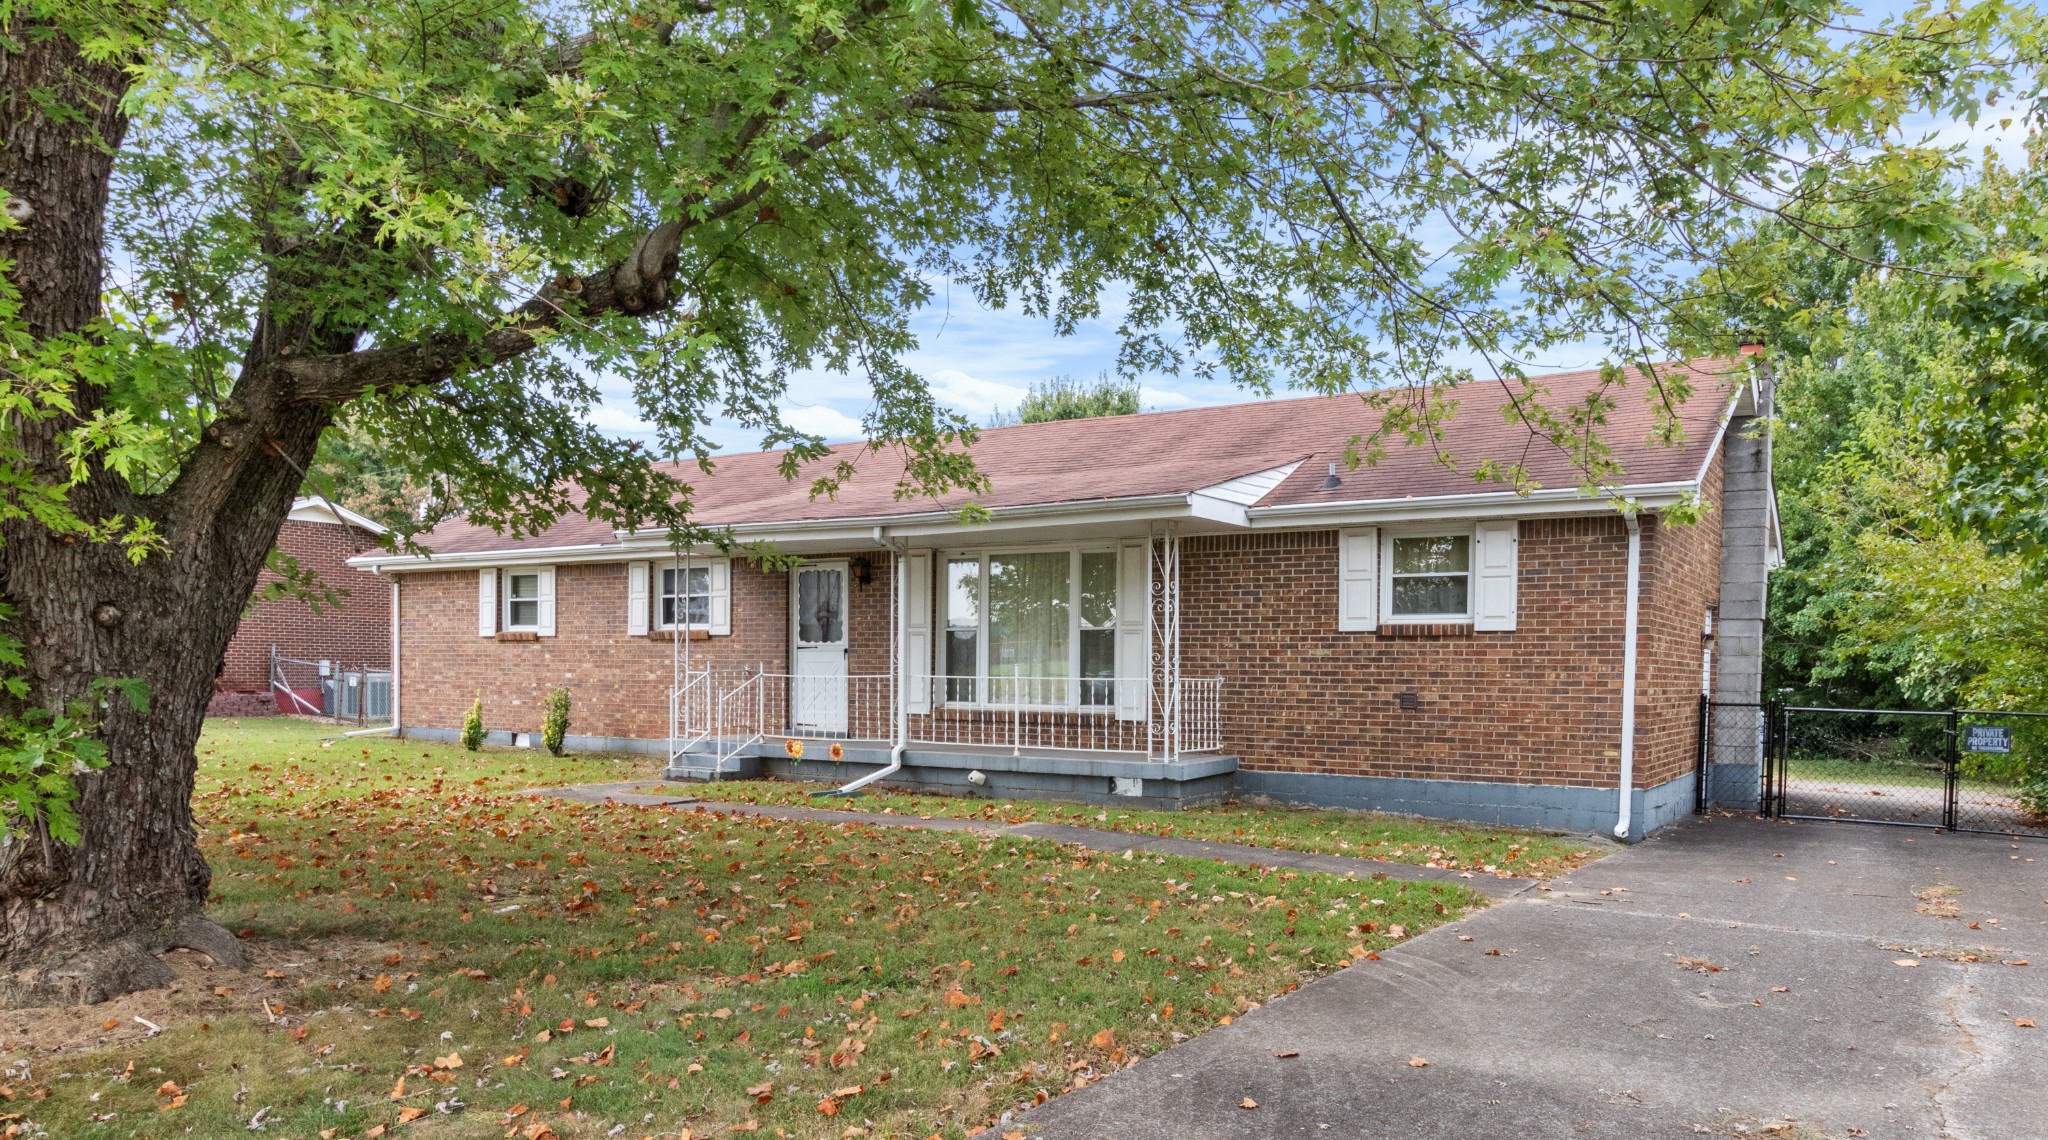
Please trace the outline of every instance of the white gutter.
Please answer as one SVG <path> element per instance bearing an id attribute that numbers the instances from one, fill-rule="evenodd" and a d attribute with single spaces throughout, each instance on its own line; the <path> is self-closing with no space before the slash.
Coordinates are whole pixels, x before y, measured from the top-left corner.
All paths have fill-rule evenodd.
<path id="1" fill-rule="evenodd" d="M 1626 586 L 1623 674 L 1620 740 L 1620 770 L 1618 782 L 1618 821 L 1612 833 L 1619 839 L 1627 839 L 1632 831 L 1632 808 L 1637 661 L 1638 649 L 1641 548 L 1640 521 L 1632 512 L 1625 516 L 1629 537 Z"/>
<path id="2" fill-rule="evenodd" d="M 905 553 L 899 544 L 895 550 L 892 568 L 895 590 L 895 608 L 891 623 L 891 661 L 894 666 L 896 694 L 892 746 L 888 765 L 856 779 L 837 789 L 810 793 L 809 798 L 833 798 L 854 796 L 867 786 L 894 775 L 901 770 L 907 745 L 907 662 L 903 660 L 901 628 L 907 616 L 908 595 Z M 882 540 L 882 527 L 875 527 L 876 541 Z"/>

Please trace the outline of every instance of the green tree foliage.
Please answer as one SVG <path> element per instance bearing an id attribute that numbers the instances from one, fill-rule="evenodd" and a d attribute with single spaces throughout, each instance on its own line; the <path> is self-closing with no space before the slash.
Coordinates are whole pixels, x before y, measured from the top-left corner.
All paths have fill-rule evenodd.
<path id="1" fill-rule="evenodd" d="M 458 507 L 438 477 L 408 470 L 409 465 L 376 438 L 353 423 L 343 423 L 323 437 L 303 489 L 306 495 L 319 496 L 398 531 L 428 528 L 451 515 Z"/>
<path id="2" fill-rule="evenodd" d="M 1139 389 L 1135 383 L 1123 382 L 1104 372 L 1092 385 L 1084 385 L 1070 376 L 1062 376 L 1033 384 L 1028 394 L 1015 410 L 991 418 L 990 427 L 1135 414 L 1142 410 Z"/>
<path id="3" fill-rule="evenodd" d="M 2039 548 L 2019 539 L 2019 530 L 1985 524 L 1975 478 L 1986 473 L 2003 485 L 2027 477 L 2023 446 L 1992 453 L 1978 440 L 1957 444 L 1962 427 L 1985 413 L 1986 370 L 2019 386 L 2025 367 L 1977 326 L 1953 321 L 1956 309 L 1929 299 L 1950 289 L 1925 275 L 1869 272 L 1847 286 L 1831 267 L 1806 277 L 1796 303 L 1747 310 L 1777 348 L 1778 399 L 1775 461 L 1788 564 L 1772 581 L 1767 646 L 1767 685 L 1790 702 L 1858 707 L 1975 708 L 2048 711 L 2048 583 Z M 2024 721 L 2010 757 L 1967 757 L 1970 771 L 2017 783 L 2025 803 L 2048 813 L 2048 731 Z M 2002 199 L 2015 174 L 1992 162 L 1957 192 L 1974 210 Z M 2021 419 L 2008 444 L 2023 438 L 2038 408 L 2018 401 L 2004 406 Z M 1985 233 L 2002 225 L 1986 212 Z"/>
<path id="4" fill-rule="evenodd" d="M 707 416 L 720 409 L 789 451 L 792 475 L 826 454 L 821 440 L 782 423 L 775 404 L 794 368 L 850 369 L 873 385 L 872 437 L 909 445 L 908 494 L 978 484 L 957 445 L 973 427 L 939 410 L 903 359 L 936 277 L 1071 328 L 1113 284 L 1129 289 L 1120 366 L 1325 391 L 1471 376 L 1449 360 L 1480 352 L 1513 381 L 1521 354 L 1593 337 L 1625 361 L 1692 344 L 1661 318 L 1688 265 L 1713 257 L 1732 218 L 1765 202 L 1805 239 L 1839 247 L 1851 235 L 1946 236 L 1945 215 L 1927 208 L 1949 156 L 1897 140 L 1905 114 L 1974 115 L 2011 81 L 2005 57 L 2031 39 L 2031 23 L 2001 3 L 1911 12 L 1872 35 L 1834 35 L 1828 10 L 1771 6 L 1531 10 L 1516 5 L 1240 6 L 829 3 L 726 6 L 712 2 L 432 7 L 374 1 L 344 5 L 19 6 L 103 56 L 133 60 L 107 236 L 128 262 L 103 325 L 81 340 L 16 343 L 51 393 L 94 371 L 115 397 L 79 439 L 120 440 L 137 486 L 162 487 L 237 414 L 235 389 L 257 359 L 299 400 L 348 405 L 350 427 L 380 439 L 398 485 L 445 483 L 475 521 L 525 532 L 575 507 L 614 522 L 687 525 L 688 491 L 588 421 L 600 371 L 629 375 L 662 453 L 708 457 Z M 1533 431 L 1572 449 L 1590 485 L 1617 475 L 1597 435 L 1601 409 L 1549 409 L 1536 392 L 1521 407 Z M 1389 403 L 1388 436 L 1431 437 L 1450 403 Z M 264 313 L 294 321 L 306 343 L 250 344 Z M 1827 232 L 1797 222 L 1824 206 L 1853 216 Z M 1415 234 L 1445 222 L 1461 239 L 1433 249 Z M 1668 382 L 1653 397 L 1667 408 L 1690 393 Z M 1489 476 L 1516 479 L 1512 456 Z"/>

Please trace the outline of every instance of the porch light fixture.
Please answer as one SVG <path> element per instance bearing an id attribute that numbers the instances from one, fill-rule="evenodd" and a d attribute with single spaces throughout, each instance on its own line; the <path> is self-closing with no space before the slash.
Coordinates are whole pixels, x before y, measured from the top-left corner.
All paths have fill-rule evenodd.
<path id="1" fill-rule="evenodd" d="M 872 562 L 864 556 L 857 556 L 851 560 L 849 568 L 851 580 L 862 586 L 868 586 L 872 581 Z"/>
<path id="2" fill-rule="evenodd" d="M 1337 488 L 1342 483 L 1337 471 L 1337 464 L 1334 460 L 1328 464 L 1328 472 L 1325 479 L 1321 485 L 1321 489 L 1326 490 Z"/>

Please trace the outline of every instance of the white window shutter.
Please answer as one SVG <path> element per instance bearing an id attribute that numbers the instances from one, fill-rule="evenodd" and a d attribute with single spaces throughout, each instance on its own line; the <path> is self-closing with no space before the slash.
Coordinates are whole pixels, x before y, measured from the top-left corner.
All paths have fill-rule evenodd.
<path id="1" fill-rule="evenodd" d="M 629 636 L 642 636 L 649 632 L 650 601 L 649 597 L 650 563 L 646 561 L 635 561 L 627 564 L 627 579 L 628 609 L 626 627 Z"/>
<path id="2" fill-rule="evenodd" d="M 906 711 L 913 713 L 928 713 L 931 708 L 931 667 L 933 659 L 932 621 L 932 576 L 933 554 L 929 551 L 911 551 L 903 558 L 905 599 L 904 612 L 902 679 Z"/>
<path id="3" fill-rule="evenodd" d="M 1339 631 L 1358 632 L 1376 631 L 1380 592 L 1378 566 L 1380 551 L 1378 527 L 1342 529 L 1338 533 L 1339 575 L 1338 590 L 1339 610 L 1337 627 Z"/>
<path id="4" fill-rule="evenodd" d="M 709 599 L 709 634 L 716 636 L 722 636 L 731 634 L 731 564 L 729 560 L 717 560 L 709 563 L 710 594 Z"/>
<path id="5" fill-rule="evenodd" d="M 539 594 L 537 628 L 537 636 L 552 637 L 556 635 L 556 605 L 555 572 L 551 566 L 538 569 L 538 588 Z"/>
<path id="6" fill-rule="evenodd" d="M 498 572 L 497 568 L 483 568 L 478 571 L 478 636 L 488 638 L 493 637 L 497 634 L 499 617 L 497 592 Z"/>
<path id="7" fill-rule="evenodd" d="M 1143 721 L 1148 719 L 1151 681 L 1150 656 L 1151 567 L 1149 542 L 1122 542 L 1119 551 L 1115 664 L 1117 718 L 1122 721 Z"/>
<path id="8" fill-rule="evenodd" d="M 1477 631 L 1512 631 L 1516 628 L 1518 523 L 1512 520 L 1480 522 L 1475 529 L 1474 604 L 1473 628 Z"/>

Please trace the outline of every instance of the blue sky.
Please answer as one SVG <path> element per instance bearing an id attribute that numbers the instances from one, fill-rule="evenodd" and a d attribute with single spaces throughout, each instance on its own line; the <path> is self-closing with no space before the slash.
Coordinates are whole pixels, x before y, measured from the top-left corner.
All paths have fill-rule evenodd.
<path id="1" fill-rule="evenodd" d="M 1101 317 L 1081 323 L 1070 336 L 1058 336 L 1051 322 L 1017 312 L 982 308 L 967 288 L 938 281 L 932 305 L 912 319 L 919 346 L 905 361 L 925 376 L 940 402 L 984 423 L 993 412 L 1014 408 L 1033 382 L 1065 374 L 1087 381 L 1115 367 L 1120 298 L 1104 297 Z M 860 419 L 872 402 L 864 378 L 814 370 L 793 376 L 784 405 L 788 422 L 836 443 L 861 438 Z M 1255 394 L 1228 384 L 1205 383 L 1191 377 L 1145 376 L 1140 393 L 1148 411 L 1241 402 L 1258 398 Z M 2018 122 L 2002 129 L 1995 117 L 1974 125 L 1927 120 L 1914 124 L 1914 133 L 1931 132 L 1939 142 L 1965 144 L 1972 161 L 1989 145 L 2010 163 L 2019 160 L 2026 129 Z M 652 440 L 635 411 L 628 385 L 612 377 L 601 384 L 606 402 L 592 418 L 598 426 L 620 435 Z M 1558 349 L 1531 371 L 1555 371 L 1596 366 L 1602 361 L 1597 346 Z M 711 435 L 727 453 L 758 448 L 759 436 L 731 422 L 714 423 Z M 1478 365 L 1477 359 L 1452 363 Z"/>

